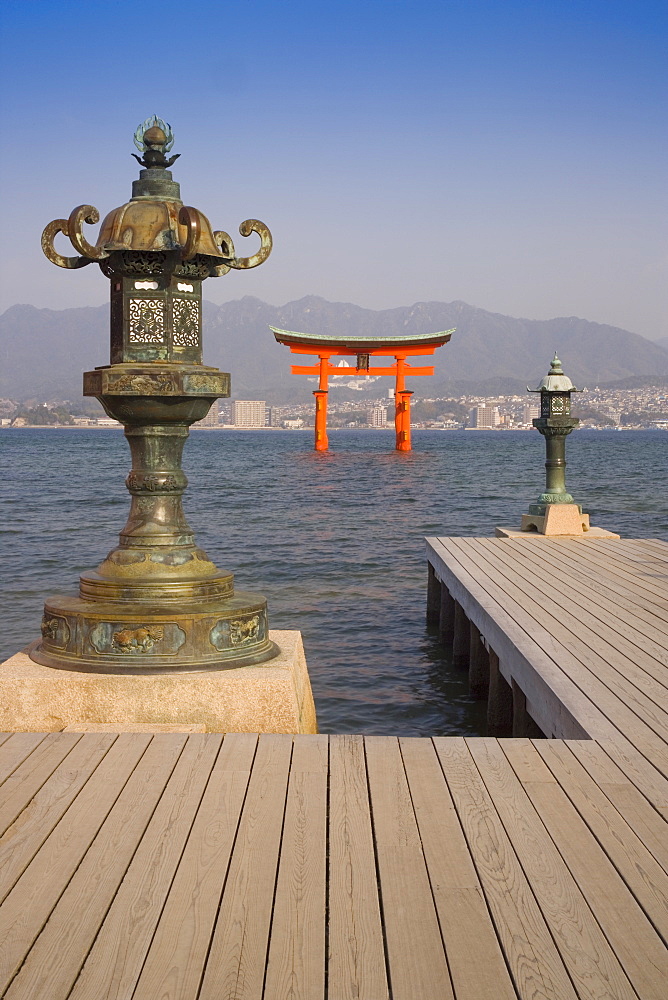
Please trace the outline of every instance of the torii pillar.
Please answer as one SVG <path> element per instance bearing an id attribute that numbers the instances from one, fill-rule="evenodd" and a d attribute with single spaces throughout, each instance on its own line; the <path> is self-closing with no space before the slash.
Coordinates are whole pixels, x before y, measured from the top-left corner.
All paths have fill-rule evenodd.
<path id="1" fill-rule="evenodd" d="M 319 388 L 313 392 L 315 399 L 315 442 L 314 447 L 316 451 L 328 451 L 327 420 L 328 381 L 329 353 L 319 354 Z"/>
<path id="2" fill-rule="evenodd" d="M 397 451 L 410 451 L 412 447 L 411 442 L 410 409 L 410 398 L 413 393 L 405 388 L 406 362 L 406 354 L 396 354 L 395 359 L 396 364 L 395 401 L 395 427 L 396 443 L 395 447 Z"/>

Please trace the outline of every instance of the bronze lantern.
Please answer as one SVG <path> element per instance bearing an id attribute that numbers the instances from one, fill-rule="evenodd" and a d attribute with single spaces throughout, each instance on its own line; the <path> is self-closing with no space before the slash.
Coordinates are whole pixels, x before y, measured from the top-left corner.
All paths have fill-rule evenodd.
<path id="1" fill-rule="evenodd" d="M 536 503 L 529 505 L 529 515 L 544 515 L 549 504 L 574 504 L 573 497 L 566 491 L 565 472 L 566 468 L 565 447 L 566 436 L 579 424 L 579 419 L 571 416 L 571 393 L 584 391 L 575 388 L 570 379 L 564 374 L 561 362 L 555 352 L 549 371 L 536 389 L 526 389 L 530 392 L 541 393 L 541 416 L 532 420 L 534 427 L 544 436 L 546 444 L 546 483 L 545 490 L 539 497 Z M 583 509 L 577 504 L 580 514 Z"/>
<path id="2" fill-rule="evenodd" d="M 203 212 L 183 204 L 170 169 L 177 156 L 168 157 L 174 141 L 170 125 L 155 116 L 142 123 L 134 134 L 142 170 L 133 184 L 131 200 L 105 216 L 95 246 L 87 242 L 83 225 L 99 221 L 98 211 L 88 204 L 76 207 L 67 219 L 57 219 L 45 228 L 41 242 L 47 258 L 59 266 L 73 270 L 96 262 L 110 283 L 111 363 L 84 374 L 84 395 L 97 397 L 108 415 L 124 424 L 133 464 L 125 483 L 131 496 L 130 513 L 117 545 L 95 571 L 82 573 L 78 596 L 54 596 L 46 600 L 40 644 L 29 654 L 39 663 L 53 667 L 96 672 L 130 672 L 217 669 L 260 663 L 276 656 L 277 648 L 268 635 L 266 599 L 260 594 L 235 591 L 232 573 L 220 570 L 196 544 L 180 501 L 188 481 L 181 468 L 181 453 L 191 425 L 204 417 L 216 399 L 230 395 L 230 375 L 202 363 L 202 281 L 263 263 L 272 249 L 271 235 L 265 225 L 254 218 L 240 224 L 241 235 L 258 234 L 261 248 L 249 258 L 237 257 L 231 237 L 223 231 L 214 231 Z M 58 254 L 52 241 L 59 232 L 68 237 L 77 254 L 71 258 Z"/>

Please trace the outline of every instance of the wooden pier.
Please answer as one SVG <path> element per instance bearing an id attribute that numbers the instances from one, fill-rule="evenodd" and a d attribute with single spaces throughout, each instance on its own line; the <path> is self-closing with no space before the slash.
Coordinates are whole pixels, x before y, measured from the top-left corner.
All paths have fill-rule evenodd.
<path id="1" fill-rule="evenodd" d="M 656 805 L 625 775 L 603 745 L 588 741 L 307 736 L 88 734 L 11 734 L 0 747 L 3 831 L 0 847 L 0 994 L 12 1000 L 168 1000 L 261 1000 L 409 1000 L 478 1000 L 610 998 L 661 1000 L 668 982 L 668 837 Z"/>
<path id="2" fill-rule="evenodd" d="M 662 1000 L 668 995 L 668 781 L 666 690 L 668 686 L 668 544 L 660 542 L 445 539 L 430 539 L 429 617 L 436 619 L 478 696 L 489 698 L 491 737 L 471 739 L 227 734 L 14 733 L 0 736 L 0 997 L 14 1000 L 495 1000 Z"/>

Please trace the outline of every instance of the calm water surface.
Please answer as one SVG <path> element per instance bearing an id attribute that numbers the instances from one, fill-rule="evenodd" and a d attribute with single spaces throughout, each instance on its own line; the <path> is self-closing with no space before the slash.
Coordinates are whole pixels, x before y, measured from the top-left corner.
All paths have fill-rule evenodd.
<path id="1" fill-rule="evenodd" d="M 492 535 L 495 524 L 515 524 L 543 486 L 544 443 L 536 432 L 414 432 L 413 453 L 395 453 L 392 431 L 331 432 L 329 454 L 313 453 L 311 432 L 194 431 L 185 449 L 184 467 L 191 481 L 183 504 L 200 544 L 220 567 L 233 570 L 238 589 L 258 589 L 268 597 L 271 627 L 302 630 L 321 731 L 418 735 L 483 733 L 483 709 L 466 695 L 466 678 L 455 670 L 424 623 L 426 571 L 424 535 Z M 3 540 L 2 659 L 38 636 L 44 598 L 51 593 L 76 592 L 79 572 L 94 567 L 114 544 L 127 514 L 128 496 L 123 484 L 130 463 L 124 435 L 116 430 L 21 430 L 0 431 L 3 466 L 0 505 Z M 627 536 L 668 538 L 667 487 L 668 433 L 658 432 L 575 432 L 568 440 L 568 486 L 597 524 Z"/>

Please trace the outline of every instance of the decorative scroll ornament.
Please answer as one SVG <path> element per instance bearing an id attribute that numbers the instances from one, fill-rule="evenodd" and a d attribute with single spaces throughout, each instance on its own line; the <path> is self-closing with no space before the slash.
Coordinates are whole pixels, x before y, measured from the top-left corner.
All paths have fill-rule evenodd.
<path id="1" fill-rule="evenodd" d="M 55 236 L 61 233 L 68 237 L 68 220 L 64 219 L 58 219 L 49 223 L 45 228 L 42 234 L 41 241 L 42 250 L 45 255 L 51 262 L 60 267 L 70 269 L 75 269 L 83 267 L 93 262 L 92 260 L 82 256 L 72 257 L 67 257 L 60 254 L 56 251 L 54 244 Z"/>
<path id="2" fill-rule="evenodd" d="M 103 260 L 109 256 L 108 252 L 92 245 L 86 240 L 83 234 L 83 223 L 96 224 L 99 220 L 99 213 L 94 206 L 82 205 L 74 209 L 67 220 L 62 219 L 54 220 L 46 226 L 42 234 L 41 243 L 43 252 L 51 262 L 61 267 L 72 269 L 83 267 L 90 263 Z M 66 257 L 55 251 L 54 240 L 58 232 L 68 236 L 74 248 L 81 255 L 77 257 Z"/>
<path id="3" fill-rule="evenodd" d="M 237 258 L 232 238 L 225 231 L 215 231 L 213 235 L 215 244 L 221 248 L 221 256 L 225 259 L 225 263 L 213 269 L 213 274 L 218 277 L 225 274 L 231 269 L 247 269 L 255 267 L 263 263 L 270 255 L 273 245 L 272 237 L 267 225 L 256 219 L 249 219 L 240 224 L 239 231 L 242 236 L 247 237 L 254 232 L 260 236 L 261 242 L 260 250 L 252 256 L 245 258 Z"/>
<path id="4" fill-rule="evenodd" d="M 98 210 L 92 205 L 80 205 L 72 211 L 68 220 L 68 234 L 73 247 L 83 256 L 90 260 L 97 261 L 103 260 L 109 256 L 108 251 L 91 245 L 85 238 L 83 234 L 83 223 L 96 224 L 100 218 Z"/>

